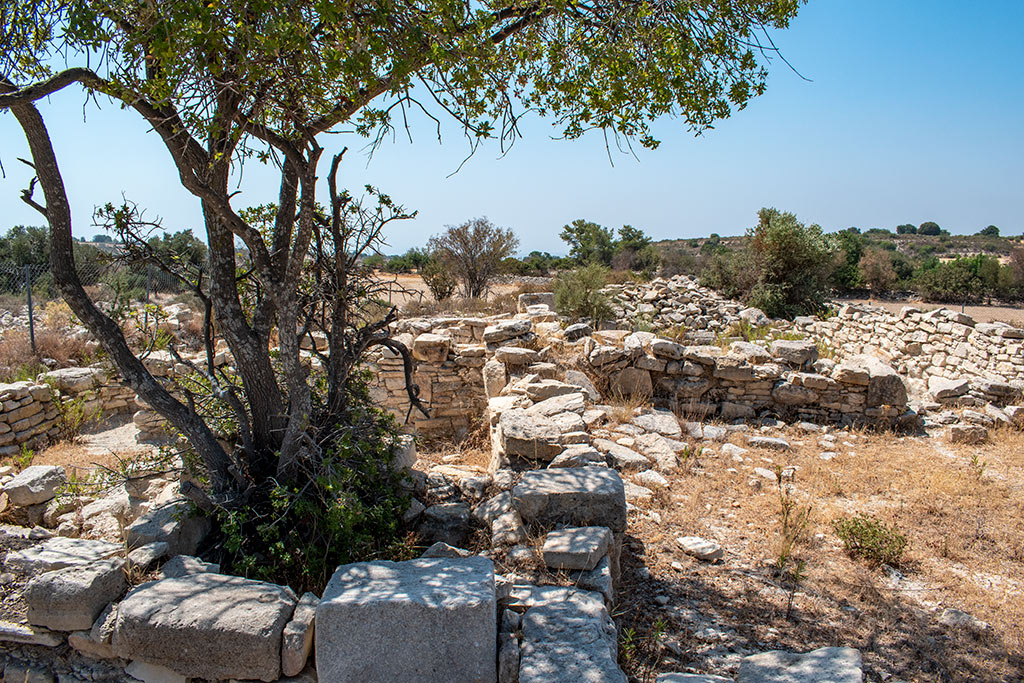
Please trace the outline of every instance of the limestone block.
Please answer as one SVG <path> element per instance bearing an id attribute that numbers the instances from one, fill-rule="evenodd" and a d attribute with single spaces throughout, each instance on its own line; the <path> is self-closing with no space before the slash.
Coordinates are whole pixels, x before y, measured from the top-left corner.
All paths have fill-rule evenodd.
<path id="1" fill-rule="evenodd" d="M 549 532 L 546 536 L 542 551 L 544 561 L 547 567 L 555 569 L 592 570 L 607 553 L 613 541 L 611 531 L 605 527 L 595 527 L 569 527 Z"/>
<path id="2" fill-rule="evenodd" d="M 319 680 L 335 683 L 390 683 L 394 681 L 490 683 L 496 679 L 496 597 L 492 562 L 484 557 L 418 559 L 405 562 L 382 561 L 342 565 L 334 574 L 317 609 L 315 623 L 316 666 Z"/>
<path id="3" fill-rule="evenodd" d="M 113 649 L 120 658 L 140 660 L 166 667 L 186 677 L 214 680 L 233 679 L 277 680 L 281 673 L 282 633 L 295 608 L 296 596 L 289 588 L 243 578 L 210 573 L 201 573 L 146 583 L 131 591 L 119 605 L 113 640 Z"/>
<path id="4" fill-rule="evenodd" d="M 638 415 L 631 420 L 631 423 L 648 432 L 654 432 L 670 438 L 679 438 L 681 435 L 681 429 L 678 420 L 675 415 L 667 411 L 654 411 L 654 412 Z"/>
<path id="5" fill-rule="evenodd" d="M 101 541 L 59 537 L 45 539 L 42 543 L 17 551 L 8 552 L 4 567 L 28 575 L 35 575 L 68 567 L 86 565 L 115 556 L 123 550 L 122 545 Z"/>
<path id="6" fill-rule="evenodd" d="M 616 628 L 603 603 L 570 601 L 559 603 L 541 605 L 528 609 L 523 618 L 523 637 L 519 676 L 520 683 L 626 683 L 627 679 L 617 664 Z"/>
<path id="7" fill-rule="evenodd" d="M 771 651 L 742 658 L 736 683 L 862 683 L 861 655 L 858 650 L 846 647 L 826 647 L 804 654 L 781 651 Z"/>
<path id="8" fill-rule="evenodd" d="M 106 372 L 100 368 L 80 367 L 73 367 L 49 371 L 42 376 L 43 381 L 52 384 L 62 393 L 77 394 L 99 386 L 106 378 Z"/>
<path id="9" fill-rule="evenodd" d="M 31 624 L 56 630 L 69 631 L 90 628 L 105 606 L 118 598 L 127 585 L 124 570 L 124 561 L 120 559 L 107 559 L 85 565 L 73 566 L 41 574 L 30 580 L 24 591 L 24 597 L 28 610 L 28 620 Z"/>
<path id="10" fill-rule="evenodd" d="M 428 333 L 417 336 L 413 341 L 412 348 L 412 354 L 415 359 L 420 361 L 438 363 L 442 362 L 447 358 L 451 344 L 451 337 Z"/>
<path id="11" fill-rule="evenodd" d="M 206 518 L 195 516 L 190 503 L 182 499 L 177 499 L 152 508 L 129 526 L 126 530 L 126 539 L 129 547 L 134 548 L 156 542 L 167 542 L 169 555 L 193 555 L 197 551 L 199 544 L 209 531 L 211 523 Z"/>
<path id="12" fill-rule="evenodd" d="M 649 397 L 653 395 L 653 386 L 650 371 L 632 367 L 627 367 L 611 375 L 609 389 L 613 396 L 624 397 Z"/>
<path id="13" fill-rule="evenodd" d="M 320 600 L 315 594 L 308 592 L 301 597 L 289 622 L 284 629 L 282 637 L 282 675 L 287 676 L 294 676 L 299 674 L 305 667 L 313 646 L 315 613 Z"/>
<path id="14" fill-rule="evenodd" d="M 513 490 L 513 500 L 525 522 L 546 525 L 564 524 L 578 526 L 605 526 L 614 531 L 624 531 L 626 524 L 625 492 L 622 480 L 617 471 L 605 467 L 589 466 L 587 467 L 538 470 L 525 473 L 520 482 Z"/>
<path id="15" fill-rule="evenodd" d="M 571 387 L 574 393 L 568 393 L 551 397 L 540 402 L 527 409 L 530 413 L 551 417 L 560 413 L 571 412 L 581 415 L 585 412 L 585 399 L 583 393 L 575 391 L 576 387 Z"/>
<path id="16" fill-rule="evenodd" d="M 496 360 L 489 360 L 484 365 L 481 371 L 484 383 L 485 394 L 488 399 L 496 397 L 506 385 L 508 380 L 506 368 L 505 364 Z"/>
<path id="17" fill-rule="evenodd" d="M 494 360 L 510 365 L 515 366 L 527 365 L 536 362 L 540 360 L 540 355 L 536 351 L 520 347 L 508 346 L 503 346 L 496 350 L 494 356 Z"/>
<path id="18" fill-rule="evenodd" d="M 937 376 L 931 376 L 928 381 L 928 388 L 929 392 L 935 400 L 940 400 L 954 398 L 964 395 L 969 391 L 970 385 L 969 381 L 965 379 L 948 379 Z"/>
<path id="19" fill-rule="evenodd" d="M 610 466 L 623 471 L 636 471 L 647 469 L 651 464 L 649 459 L 643 455 L 627 447 L 605 439 L 594 439 L 593 446 L 607 455 L 607 461 Z"/>
<path id="20" fill-rule="evenodd" d="M 502 413 L 499 422 L 501 444 L 507 454 L 542 460 L 551 460 L 563 450 L 559 440 L 561 429 L 549 418 L 529 412 L 520 408 L 513 408 Z"/>
<path id="21" fill-rule="evenodd" d="M 524 335 L 530 332 L 532 328 L 532 321 L 523 319 L 525 320 L 515 320 L 503 321 L 486 327 L 483 334 L 483 341 L 487 343 L 496 343 Z"/>
<path id="22" fill-rule="evenodd" d="M 7 495 L 11 504 L 17 506 L 27 506 L 43 503 L 53 498 L 57 492 L 66 482 L 66 476 L 63 466 L 34 465 L 25 469 L 4 485 L 2 489 Z"/>

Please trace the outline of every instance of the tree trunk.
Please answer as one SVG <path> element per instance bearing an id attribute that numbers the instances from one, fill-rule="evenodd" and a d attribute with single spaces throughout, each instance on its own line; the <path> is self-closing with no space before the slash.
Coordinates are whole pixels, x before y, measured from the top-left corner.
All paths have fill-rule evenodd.
<path id="1" fill-rule="evenodd" d="M 187 437 L 206 465 L 214 492 L 226 492 L 231 481 L 229 470 L 231 461 L 211 431 L 198 415 L 172 396 L 152 375 L 130 349 L 118 325 L 97 309 L 84 290 L 77 275 L 74 259 L 70 208 L 62 178 L 45 124 L 34 103 L 11 105 L 11 110 L 25 133 L 31 151 L 38 180 L 45 196 L 46 207 L 37 206 L 31 199 L 31 189 L 25 192 L 24 199 L 46 215 L 50 230 L 50 262 L 54 278 L 70 308 L 98 340 L 126 381 L 147 403 Z"/>

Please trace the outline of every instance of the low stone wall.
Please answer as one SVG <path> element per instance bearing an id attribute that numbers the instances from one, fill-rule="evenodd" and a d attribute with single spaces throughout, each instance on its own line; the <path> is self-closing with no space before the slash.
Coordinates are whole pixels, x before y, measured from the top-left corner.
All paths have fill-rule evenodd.
<path id="1" fill-rule="evenodd" d="M 794 322 L 797 328 L 825 342 L 839 360 L 862 354 L 871 354 L 886 359 L 898 372 L 911 378 L 929 379 L 971 380 L 970 391 L 983 401 L 1004 405 L 1019 399 L 1024 388 L 1024 330 L 1002 323 L 977 323 L 971 316 L 947 309 L 937 309 L 926 313 L 912 307 L 905 307 L 897 315 L 880 308 L 861 305 L 844 305 L 834 317 L 824 320 L 813 318 L 799 318 Z"/>
<path id="2" fill-rule="evenodd" d="M 799 340 L 777 340 L 768 345 L 734 342 L 726 349 L 715 346 L 686 346 L 648 333 L 598 332 L 584 347 L 587 360 L 594 372 L 607 378 L 607 392 L 614 396 L 652 395 L 658 404 L 678 412 L 720 417 L 729 420 L 768 414 L 814 422 L 893 424 L 907 412 L 907 391 L 894 370 L 876 359 L 858 356 L 839 364 L 827 359 L 819 360 L 815 343 Z"/>
<path id="3" fill-rule="evenodd" d="M 95 367 L 58 369 L 41 375 L 38 381 L 24 381 L 0 385 L 0 456 L 17 454 L 22 446 L 35 447 L 50 438 L 57 436 L 59 412 L 56 401 L 81 399 L 83 415 L 104 417 L 136 410 L 135 392 L 114 379 L 106 369 Z"/>

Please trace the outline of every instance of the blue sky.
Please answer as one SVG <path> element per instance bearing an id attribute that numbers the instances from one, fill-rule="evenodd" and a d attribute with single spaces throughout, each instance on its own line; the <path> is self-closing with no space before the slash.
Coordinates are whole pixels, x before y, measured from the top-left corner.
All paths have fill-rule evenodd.
<path id="1" fill-rule="evenodd" d="M 390 254 L 420 245 L 445 227 L 482 214 L 519 234 L 523 253 L 535 249 L 564 254 L 558 234 L 563 224 L 580 217 L 613 227 L 631 223 L 657 239 L 742 234 L 761 206 L 775 206 L 831 230 L 854 226 L 864 229 L 933 220 L 954 233 L 973 233 L 992 223 L 1011 236 L 1024 233 L 1024 40 L 1024 1 L 1002 0 L 968 3 L 945 0 L 810 0 L 789 30 L 774 35 L 785 56 L 810 82 L 802 80 L 779 60 L 772 63 L 767 93 L 698 138 L 686 132 L 677 120 L 658 120 L 653 128 L 663 145 L 655 151 L 636 149 L 637 158 L 613 151 L 610 160 L 600 133 L 572 142 L 551 139 L 559 133 L 539 118 L 525 124 L 526 138 L 502 159 L 496 144 L 484 147 L 454 175 L 468 148 L 454 128 L 439 145 L 429 121 L 414 121 L 412 145 L 401 135 L 367 159 L 364 140 L 347 134 L 329 137 L 322 172 L 326 173 L 329 154 L 349 145 L 341 180 L 352 189 L 371 182 L 419 213 L 417 220 L 400 224 L 388 234 Z M 162 218 L 167 229 L 200 228 L 198 201 L 181 189 L 165 149 L 135 116 L 105 102 L 99 111 L 78 91 L 62 93 L 43 105 L 72 201 L 76 235 L 92 236 L 92 207 L 126 195 Z M 9 114 L 0 116 L 0 155 L 7 177 L 0 180 L 0 229 L 41 220 L 17 198 L 30 174 L 15 158 L 28 156 L 23 136 Z M 275 176 L 254 163 L 246 168 L 237 207 L 275 200 Z"/>

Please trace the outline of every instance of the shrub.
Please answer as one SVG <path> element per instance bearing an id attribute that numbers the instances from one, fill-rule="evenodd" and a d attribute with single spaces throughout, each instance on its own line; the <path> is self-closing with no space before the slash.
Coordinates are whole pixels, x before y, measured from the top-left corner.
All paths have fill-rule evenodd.
<path id="1" fill-rule="evenodd" d="M 421 277 L 430 290 L 432 295 L 437 302 L 443 301 L 451 297 L 454 292 L 457 285 L 457 281 L 447 268 L 443 267 L 439 261 L 432 259 L 421 269 Z"/>
<path id="2" fill-rule="evenodd" d="M 833 523 L 837 535 L 852 556 L 862 558 L 876 565 L 884 563 L 894 565 L 898 563 L 908 544 L 907 538 L 894 526 L 890 526 L 879 520 L 861 514 L 854 517 L 838 519 Z"/>
<path id="3" fill-rule="evenodd" d="M 559 314 L 575 319 L 590 318 L 596 325 L 605 320 L 610 319 L 612 315 L 611 305 L 601 290 L 607 282 L 608 270 L 597 264 L 591 264 L 572 271 L 559 274 L 554 283 L 555 305 Z"/>
<path id="4" fill-rule="evenodd" d="M 871 288 L 873 294 L 881 295 L 890 291 L 897 280 L 897 274 L 893 266 L 892 260 L 889 254 L 882 250 L 871 248 L 861 258 L 859 266 L 863 278 Z"/>
<path id="5" fill-rule="evenodd" d="M 519 241 L 512 230 L 498 227 L 485 218 L 476 218 L 457 226 L 448 226 L 442 234 L 430 238 L 427 245 L 432 259 L 462 283 L 465 297 L 470 298 L 480 298 L 485 294 L 492 278 L 498 274 L 503 260 L 513 254 L 518 247 Z"/>

